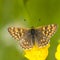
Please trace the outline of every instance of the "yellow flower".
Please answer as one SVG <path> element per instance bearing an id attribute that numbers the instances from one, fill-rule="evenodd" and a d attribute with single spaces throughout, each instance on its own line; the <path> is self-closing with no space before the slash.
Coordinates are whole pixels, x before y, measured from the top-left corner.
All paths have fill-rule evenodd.
<path id="1" fill-rule="evenodd" d="M 33 48 L 29 50 L 24 50 L 25 54 L 25 58 L 26 57 L 30 60 L 45 60 L 48 55 L 48 49 L 50 45 L 49 43 L 47 46 L 40 48 L 36 47 L 38 46 L 33 46 Z"/>
<path id="2" fill-rule="evenodd" d="M 57 47 L 57 52 L 55 54 L 56 59 L 59 60 L 60 60 L 60 43 Z"/>

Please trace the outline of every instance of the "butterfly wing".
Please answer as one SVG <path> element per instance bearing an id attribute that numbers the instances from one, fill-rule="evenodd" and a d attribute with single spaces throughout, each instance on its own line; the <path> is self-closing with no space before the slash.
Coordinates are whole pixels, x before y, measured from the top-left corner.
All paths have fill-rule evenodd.
<path id="1" fill-rule="evenodd" d="M 14 27 L 10 27 L 9 26 L 8 31 L 12 36 L 13 37 L 18 41 L 20 46 L 25 49 L 33 48 L 32 47 L 33 44 L 32 43 L 31 36 L 29 36 L 29 32 L 28 31 L 30 30 L 26 29 L 18 28 Z"/>
<path id="2" fill-rule="evenodd" d="M 39 47 L 45 46 L 50 42 L 50 38 L 53 37 L 51 36 L 55 34 L 53 33 L 55 33 L 57 29 L 57 25 L 55 24 L 50 24 L 52 25 L 42 26 L 38 28 L 37 29 L 37 34 L 36 32 L 37 36 L 36 38 L 38 38 L 36 40 Z"/>

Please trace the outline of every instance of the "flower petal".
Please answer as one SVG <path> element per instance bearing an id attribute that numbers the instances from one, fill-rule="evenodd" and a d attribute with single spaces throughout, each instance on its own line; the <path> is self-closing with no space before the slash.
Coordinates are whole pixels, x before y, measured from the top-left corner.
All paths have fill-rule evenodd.
<path id="1" fill-rule="evenodd" d="M 26 57 L 30 60 L 45 60 L 48 55 L 48 49 L 50 45 L 49 43 L 47 46 L 40 48 L 36 47 L 38 46 L 33 46 L 33 48 L 28 50 L 24 50 L 25 54 L 25 58 Z"/>

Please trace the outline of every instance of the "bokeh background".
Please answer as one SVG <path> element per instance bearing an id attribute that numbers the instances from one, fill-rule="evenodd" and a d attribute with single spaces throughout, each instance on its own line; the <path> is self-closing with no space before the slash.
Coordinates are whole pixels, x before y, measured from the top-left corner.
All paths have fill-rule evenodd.
<path id="1" fill-rule="evenodd" d="M 46 60 L 57 60 L 55 58 L 55 54 L 56 50 L 60 37 L 60 0 L 0 0 L 0 60 L 26 60 L 28 59 L 24 57 L 24 53 L 17 45 L 16 41 L 12 38 L 8 32 L 8 27 L 11 26 L 20 27 L 31 28 L 31 26 L 37 27 L 38 26 L 46 25 L 54 23 L 52 24 L 58 24 L 58 29 L 56 33 L 51 39 L 50 45 L 49 52 L 48 56 Z"/>

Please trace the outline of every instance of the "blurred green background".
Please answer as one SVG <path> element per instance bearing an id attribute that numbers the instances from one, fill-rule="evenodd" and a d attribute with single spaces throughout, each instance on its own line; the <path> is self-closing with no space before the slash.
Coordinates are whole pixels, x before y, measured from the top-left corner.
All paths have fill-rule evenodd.
<path id="1" fill-rule="evenodd" d="M 49 52 L 48 56 L 46 60 L 56 60 L 55 57 L 56 48 L 58 43 L 58 41 L 60 38 L 59 34 L 60 36 L 60 26 L 59 28 L 60 24 L 60 0 L 0 0 L 0 60 L 26 60 L 28 59 L 24 57 L 24 54 L 22 50 L 20 49 L 19 48 L 16 43 L 16 42 L 9 34 L 7 29 L 9 26 L 22 27 L 30 28 L 32 26 L 36 27 L 39 26 L 51 24 L 53 23 L 58 24 L 58 29 L 56 33 L 51 39 L 50 45 Z M 24 21 L 25 18 L 26 21 Z"/>

